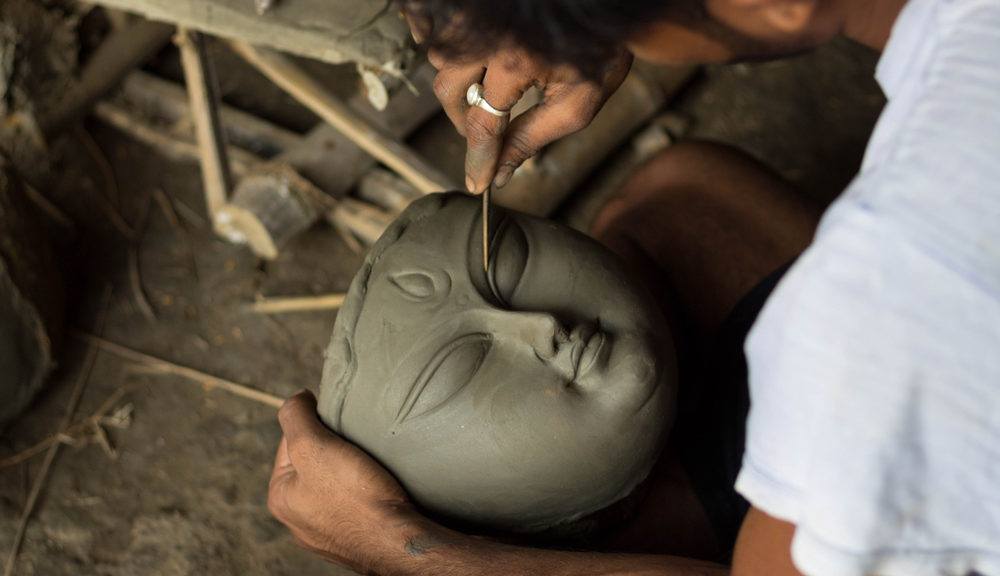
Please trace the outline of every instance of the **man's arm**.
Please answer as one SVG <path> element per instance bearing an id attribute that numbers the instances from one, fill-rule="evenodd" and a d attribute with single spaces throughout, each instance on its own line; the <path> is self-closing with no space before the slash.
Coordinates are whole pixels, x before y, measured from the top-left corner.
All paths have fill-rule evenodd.
<path id="1" fill-rule="evenodd" d="M 756 508 L 751 508 L 742 525 L 735 547 L 732 572 L 733 576 L 804 576 L 794 566 L 791 555 L 791 545 L 795 530 L 795 525 L 775 518 Z"/>
<path id="2" fill-rule="evenodd" d="M 458 533 L 433 522 L 419 514 L 397 482 L 364 452 L 327 430 L 316 416 L 316 400 L 310 392 L 300 392 L 288 400 L 278 415 L 285 435 L 281 442 L 270 484 L 269 505 L 273 515 L 289 527 L 298 545 L 330 561 L 362 573 L 376 573 L 384 576 L 403 575 L 496 574 L 504 576 L 541 573 L 550 575 L 661 574 L 680 576 L 719 576 L 728 574 L 728 568 L 708 562 L 668 556 L 628 555 L 543 550 L 512 546 Z"/>

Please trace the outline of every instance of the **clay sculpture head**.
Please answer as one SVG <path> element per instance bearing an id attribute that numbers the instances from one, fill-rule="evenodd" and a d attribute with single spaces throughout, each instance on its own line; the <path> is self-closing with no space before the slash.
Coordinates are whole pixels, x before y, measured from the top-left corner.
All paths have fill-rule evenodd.
<path id="1" fill-rule="evenodd" d="M 529 533 L 548 529 L 599 511 L 628 495 L 651 471 L 672 420 L 675 391 L 675 363 L 669 334 L 656 306 L 611 253 L 593 239 L 551 222 L 495 207 L 491 213 L 490 274 L 483 270 L 480 201 L 463 193 L 437 194 L 416 201 L 392 224 L 373 247 L 352 284 L 338 316 L 326 357 L 318 411 L 326 424 L 368 452 L 394 474 L 416 503 L 429 513 L 469 525 L 510 532 Z"/>

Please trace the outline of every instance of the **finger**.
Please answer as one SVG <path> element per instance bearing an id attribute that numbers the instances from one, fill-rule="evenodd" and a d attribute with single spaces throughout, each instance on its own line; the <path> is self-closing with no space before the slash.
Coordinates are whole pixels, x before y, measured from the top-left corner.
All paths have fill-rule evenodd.
<path id="1" fill-rule="evenodd" d="M 479 107 L 473 106 L 468 108 L 466 115 L 466 134 L 467 144 L 466 167 L 467 187 L 471 193 L 482 193 L 494 178 L 503 144 L 506 130 L 509 121 L 508 117 L 499 117 Z M 533 79 L 521 71 L 509 66 L 491 66 L 484 77 L 482 95 L 483 99 L 497 110 L 508 111 L 519 101 L 523 94 L 533 83 Z"/>
<path id="2" fill-rule="evenodd" d="M 278 419 L 285 436 L 291 441 L 293 436 L 297 437 L 303 429 L 303 422 L 317 419 L 316 414 L 317 401 L 314 394 L 310 390 L 302 389 L 294 394 L 285 401 L 278 412 Z"/>
<path id="3" fill-rule="evenodd" d="M 308 391 L 302 391 L 289 398 L 279 411 L 279 421 L 285 434 L 288 458 L 297 475 L 302 477 L 306 483 L 314 481 L 327 469 L 330 462 L 342 461 L 346 458 L 357 458 L 357 449 L 327 428 L 320 420 L 316 412 L 317 401 L 314 395 Z"/>
<path id="4" fill-rule="evenodd" d="M 417 8 L 406 1 L 403 12 L 410 28 L 412 37 L 417 44 L 422 44 L 432 34 L 433 26 L 433 21 L 424 14 L 419 13 Z"/>
<path id="5" fill-rule="evenodd" d="M 543 101 L 515 119 L 508 128 L 501 150 L 498 155 L 496 176 L 492 183 L 499 188 L 508 182 L 515 169 L 528 159 L 536 155 L 542 148 L 563 137 L 576 132 L 587 126 L 596 114 L 603 102 L 603 96 L 597 86 L 587 85 L 574 85 L 559 88 L 552 92 L 547 92 Z"/>
<path id="6" fill-rule="evenodd" d="M 320 421 L 316 411 L 317 403 L 315 396 L 309 390 L 304 390 L 297 393 L 285 401 L 278 414 L 279 422 L 285 436 L 284 440 L 288 460 L 291 466 L 300 471 L 309 468 L 316 458 L 315 453 L 322 449 L 324 444 L 332 441 L 336 438 Z"/>
<path id="7" fill-rule="evenodd" d="M 466 92 L 471 85 L 482 81 L 485 69 L 480 63 L 463 66 L 451 66 L 446 63 L 440 62 L 444 65 L 434 79 L 433 89 L 445 112 L 457 130 L 464 137 L 466 133 L 466 112 L 468 108 L 466 101 Z"/>

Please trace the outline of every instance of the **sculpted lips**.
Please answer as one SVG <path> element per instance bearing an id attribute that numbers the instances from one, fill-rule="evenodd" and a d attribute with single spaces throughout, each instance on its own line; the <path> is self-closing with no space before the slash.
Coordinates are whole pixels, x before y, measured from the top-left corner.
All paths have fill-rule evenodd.
<path id="1" fill-rule="evenodd" d="M 478 371 L 491 345 L 490 335 L 482 333 L 473 333 L 455 339 L 439 350 L 418 376 L 394 420 L 398 424 L 409 418 L 428 413 L 444 403 L 462 389 Z"/>
<path id="2" fill-rule="evenodd" d="M 595 364 L 599 359 L 603 358 L 602 351 L 604 350 L 607 339 L 606 334 L 600 330 L 596 325 L 587 323 L 576 327 L 570 332 L 568 345 L 571 346 L 569 357 L 570 368 L 574 380 L 584 376 Z"/>
<path id="3" fill-rule="evenodd" d="M 580 359 L 576 364 L 577 368 L 576 373 L 578 378 L 588 372 L 602 356 L 602 351 L 604 350 L 607 339 L 606 335 L 600 331 L 596 331 L 587 341 L 585 346 L 581 352 Z"/>

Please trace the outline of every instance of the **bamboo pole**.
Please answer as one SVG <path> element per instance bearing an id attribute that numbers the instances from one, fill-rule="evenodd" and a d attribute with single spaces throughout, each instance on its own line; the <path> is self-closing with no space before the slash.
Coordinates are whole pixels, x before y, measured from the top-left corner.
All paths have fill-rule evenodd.
<path id="1" fill-rule="evenodd" d="M 287 57 L 276 51 L 265 48 L 255 47 L 245 42 L 234 40 L 229 43 L 236 53 L 300 102 L 353 141 L 361 148 L 393 170 L 425 194 L 457 188 L 440 171 L 430 165 L 411 149 L 377 128 L 364 121 Z"/>
<path id="2" fill-rule="evenodd" d="M 78 84 L 59 99 L 57 106 L 41 119 L 41 131 L 50 137 L 68 127 L 81 117 L 101 98 L 116 87 L 130 71 L 152 57 L 169 43 L 174 28 L 160 22 L 142 20 L 125 29 L 115 32 L 102 43 L 91 57 L 80 75 Z"/>
<path id="3" fill-rule="evenodd" d="M 342 307 L 346 294 L 328 294 L 324 295 L 301 297 L 279 298 L 262 299 L 250 305 L 250 310 L 257 313 L 268 314 L 337 309 Z"/>
<path id="4" fill-rule="evenodd" d="M 197 32 L 179 27 L 175 40 L 180 50 L 184 73 L 191 104 L 191 109 L 202 159 L 202 173 L 208 211 L 214 227 L 215 216 L 226 203 L 228 192 L 232 187 L 232 183 L 225 134 L 222 128 L 219 110 L 218 86 L 212 63 L 207 53 L 204 36 Z"/>

